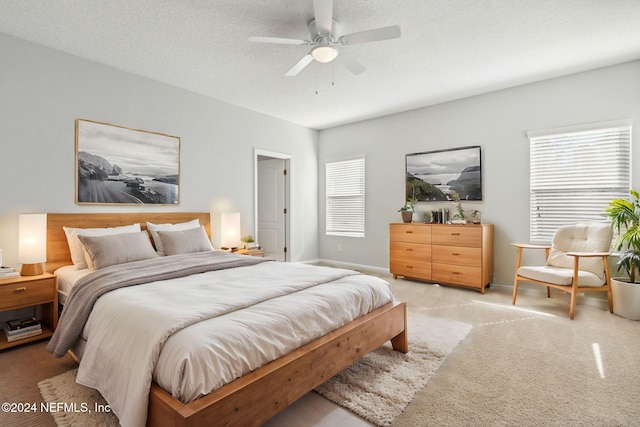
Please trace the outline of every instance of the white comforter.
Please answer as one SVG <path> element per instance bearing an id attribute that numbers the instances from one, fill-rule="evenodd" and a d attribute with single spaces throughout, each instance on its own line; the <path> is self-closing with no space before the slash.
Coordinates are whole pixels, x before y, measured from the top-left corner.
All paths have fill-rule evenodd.
<path id="1" fill-rule="evenodd" d="M 181 278 L 118 289 L 100 297 L 94 307 L 83 332 L 87 343 L 77 376 L 77 382 L 99 390 L 108 402 L 123 426 L 144 426 L 146 421 L 149 392 L 152 379 L 182 402 L 189 402 L 393 300 L 389 285 L 384 280 L 346 270 L 287 263 L 266 262 L 261 264 L 193 275 Z"/>

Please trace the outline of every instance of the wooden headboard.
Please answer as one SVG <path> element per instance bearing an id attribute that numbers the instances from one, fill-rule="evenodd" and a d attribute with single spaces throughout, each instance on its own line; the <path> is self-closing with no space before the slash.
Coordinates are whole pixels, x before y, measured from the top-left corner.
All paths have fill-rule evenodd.
<path id="1" fill-rule="evenodd" d="M 93 228 L 114 227 L 139 223 L 142 229 L 146 231 L 146 221 L 157 224 L 186 222 L 197 218 L 204 227 L 209 237 L 211 236 L 210 221 L 210 212 L 169 212 L 163 213 L 136 212 L 132 213 L 77 213 L 71 214 L 47 213 L 47 256 L 46 271 L 53 273 L 58 268 L 72 263 L 66 236 L 63 227 L 82 228 Z"/>

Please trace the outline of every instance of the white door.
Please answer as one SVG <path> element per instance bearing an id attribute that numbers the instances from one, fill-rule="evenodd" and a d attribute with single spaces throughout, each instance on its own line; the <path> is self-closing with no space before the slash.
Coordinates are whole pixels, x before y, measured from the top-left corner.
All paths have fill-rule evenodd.
<path id="1" fill-rule="evenodd" d="M 258 160 L 258 195 L 257 199 L 258 207 L 258 242 L 263 249 L 266 257 L 286 262 L 286 196 L 285 160 L 272 158 Z"/>

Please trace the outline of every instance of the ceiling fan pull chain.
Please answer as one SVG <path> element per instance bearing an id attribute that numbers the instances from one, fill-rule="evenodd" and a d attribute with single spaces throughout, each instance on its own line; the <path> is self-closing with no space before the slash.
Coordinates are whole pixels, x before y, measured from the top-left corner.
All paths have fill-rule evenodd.
<path id="1" fill-rule="evenodd" d="M 332 81 L 332 86 L 335 86 L 335 62 L 333 62 L 331 63 Z"/>

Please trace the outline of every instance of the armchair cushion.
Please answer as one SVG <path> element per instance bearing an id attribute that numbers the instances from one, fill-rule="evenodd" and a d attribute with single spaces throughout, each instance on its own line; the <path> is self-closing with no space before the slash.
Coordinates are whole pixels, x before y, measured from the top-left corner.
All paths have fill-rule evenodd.
<path id="1" fill-rule="evenodd" d="M 607 224 L 578 224 L 559 227 L 555 233 L 552 242 L 552 246 L 546 263 L 548 267 L 555 267 L 569 269 L 568 273 L 571 277 L 574 264 L 575 257 L 565 254 L 568 252 L 605 252 L 609 251 L 612 238 L 612 228 Z M 580 284 L 580 286 L 600 286 L 605 283 L 603 258 L 599 257 L 580 258 L 579 270 L 583 271 L 587 271 L 597 276 L 600 283 L 592 285 Z"/>
<path id="2" fill-rule="evenodd" d="M 573 265 L 569 268 L 549 266 L 545 266 L 531 267 L 527 266 L 518 268 L 518 275 L 527 278 L 559 285 L 571 286 L 573 275 Z M 599 287 L 605 284 L 605 279 L 589 271 L 578 270 L 578 287 Z"/>

